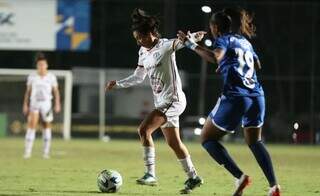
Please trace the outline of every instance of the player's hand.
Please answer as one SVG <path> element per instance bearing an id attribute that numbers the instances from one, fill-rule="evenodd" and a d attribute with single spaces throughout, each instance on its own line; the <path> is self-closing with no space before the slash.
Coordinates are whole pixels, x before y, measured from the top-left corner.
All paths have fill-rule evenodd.
<path id="1" fill-rule="evenodd" d="M 178 39 L 183 43 L 187 40 L 187 36 L 183 31 L 179 30 L 177 34 Z"/>
<path id="2" fill-rule="evenodd" d="M 196 42 L 198 42 L 202 40 L 207 32 L 203 31 L 199 31 L 192 33 L 191 34 L 189 30 L 188 32 L 188 38 L 189 36 L 191 40 L 192 39 Z"/>
<path id="3" fill-rule="evenodd" d="M 59 104 L 55 104 L 54 108 L 54 112 L 57 113 L 59 113 L 61 110 L 61 105 Z"/>
<path id="4" fill-rule="evenodd" d="M 198 42 L 202 40 L 204 36 L 207 32 L 203 31 L 198 31 L 193 33 L 192 34 L 189 30 L 186 35 L 183 31 L 178 31 L 178 32 L 177 36 L 179 40 L 183 42 L 183 43 L 189 39 L 190 40 L 195 41 L 193 42 Z"/>
<path id="5" fill-rule="evenodd" d="M 23 107 L 23 114 L 26 115 L 28 114 L 29 110 L 29 109 L 28 105 L 24 104 Z"/>
<path id="6" fill-rule="evenodd" d="M 183 33 L 185 32 L 179 31 L 178 32 L 177 36 L 180 41 L 184 44 L 184 46 L 192 50 L 195 50 L 198 45 L 195 41 L 193 36 L 190 32 L 189 30 L 187 34 Z"/>
<path id="7" fill-rule="evenodd" d="M 105 91 L 109 91 L 109 90 L 113 89 L 113 88 L 116 84 L 116 80 L 111 80 L 113 81 L 110 81 L 106 84 L 105 89 Z"/>

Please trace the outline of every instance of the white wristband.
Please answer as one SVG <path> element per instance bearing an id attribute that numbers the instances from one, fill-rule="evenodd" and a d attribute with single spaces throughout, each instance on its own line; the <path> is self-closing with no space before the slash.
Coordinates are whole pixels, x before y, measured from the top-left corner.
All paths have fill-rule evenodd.
<path id="1" fill-rule="evenodd" d="M 186 47 L 192 50 L 196 50 L 194 49 L 199 45 L 192 40 L 188 39 L 187 39 L 184 44 L 185 44 Z"/>

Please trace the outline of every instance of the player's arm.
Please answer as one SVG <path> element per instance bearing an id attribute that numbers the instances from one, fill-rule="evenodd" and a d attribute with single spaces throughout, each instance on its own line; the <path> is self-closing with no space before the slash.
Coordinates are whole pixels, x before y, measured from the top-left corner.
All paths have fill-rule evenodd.
<path id="1" fill-rule="evenodd" d="M 191 39 L 189 39 L 187 35 L 184 32 L 180 31 L 178 33 L 178 38 L 183 42 L 186 47 L 194 51 L 201 57 L 207 61 L 213 63 L 219 63 L 222 59 L 225 53 L 225 50 L 221 48 L 216 48 L 212 51 L 204 47 L 200 46 L 195 42 Z"/>
<path id="2" fill-rule="evenodd" d="M 204 36 L 207 32 L 203 31 L 199 31 L 192 33 L 191 34 L 189 30 L 187 35 L 187 37 L 192 40 L 196 43 L 201 41 L 202 40 Z M 174 39 L 173 38 L 173 42 L 172 47 L 173 51 L 176 51 L 181 49 L 185 47 L 184 43 L 179 38 L 179 34 L 178 36 L 177 34 L 178 38 Z"/>
<path id="3" fill-rule="evenodd" d="M 23 106 L 23 114 L 26 115 L 28 114 L 29 110 L 29 103 L 31 92 L 31 85 L 27 85 L 27 87 L 24 95 Z"/>
<path id="4" fill-rule="evenodd" d="M 201 57 L 207 61 L 213 63 L 218 64 L 222 59 L 225 53 L 225 50 L 221 49 L 222 48 L 217 48 L 212 51 L 204 47 L 200 46 L 196 46 L 194 49 L 195 52 Z"/>
<path id="5" fill-rule="evenodd" d="M 105 87 L 105 90 L 110 90 L 114 88 L 126 88 L 139 84 L 143 82 L 147 74 L 147 73 L 144 67 L 139 65 L 138 65 L 136 69 L 133 74 L 128 77 L 121 80 L 114 80 L 107 83 Z"/>
<path id="6" fill-rule="evenodd" d="M 59 93 L 58 82 L 56 76 L 53 75 L 52 80 L 52 91 L 54 99 L 54 111 L 55 113 L 59 113 L 61 110 L 60 91 Z"/>
<path id="7" fill-rule="evenodd" d="M 57 114 L 58 113 L 61 111 L 61 107 L 60 94 L 58 86 L 54 86 L 53 88 L 54 104 L 54 110 Z"/>

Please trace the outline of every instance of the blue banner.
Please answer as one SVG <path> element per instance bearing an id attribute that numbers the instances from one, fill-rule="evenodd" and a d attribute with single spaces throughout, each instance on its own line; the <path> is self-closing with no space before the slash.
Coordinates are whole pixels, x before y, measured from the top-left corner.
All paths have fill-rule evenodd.
<path id="1" fill-rule="evenodd" d="M 61 50 L 82 51 L 86 51 L 90 49 L 90 4 L 89 0 L 57 0 L 57 19 L 58 27 L 56 36 L 56 50 Z"/>

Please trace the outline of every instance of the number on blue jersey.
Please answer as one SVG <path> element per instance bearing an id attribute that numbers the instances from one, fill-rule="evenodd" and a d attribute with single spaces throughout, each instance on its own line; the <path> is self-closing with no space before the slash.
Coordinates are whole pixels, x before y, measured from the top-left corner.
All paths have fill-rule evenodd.
<path id="1" fill-rule="evenodd" d="M 252 52 L 248 51 L 244 51 L 244 50 L 240 48 L 236 48 L 234 49 L 237 56 L 237 59 L 239 63 L 239 67 L 237 69 L 238 73 L 242 76 L 243 76 L 243 84 L 247 87 L 251 89 L 253 89 L 255 86 L 255 82 L 253 78 L 254 74 L 254 61 Z"/>

